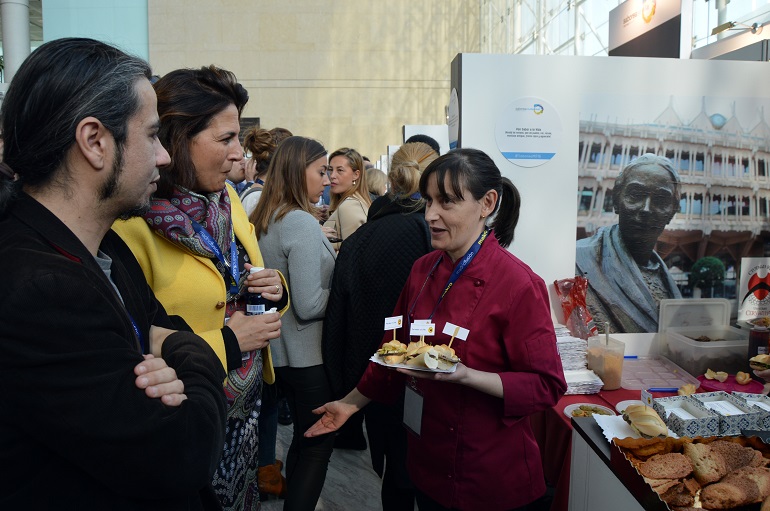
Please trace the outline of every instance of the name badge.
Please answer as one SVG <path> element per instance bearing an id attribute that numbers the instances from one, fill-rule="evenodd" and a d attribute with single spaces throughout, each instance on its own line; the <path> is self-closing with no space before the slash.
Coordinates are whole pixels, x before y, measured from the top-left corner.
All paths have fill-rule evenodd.
<path id="1" fill-rule="evenodd" d="M 423 405 L 423 395 L 417 390 L 406 384 L 405 390 L 404 409 L 403 423 L 408 430 L 420 437 Z"/>

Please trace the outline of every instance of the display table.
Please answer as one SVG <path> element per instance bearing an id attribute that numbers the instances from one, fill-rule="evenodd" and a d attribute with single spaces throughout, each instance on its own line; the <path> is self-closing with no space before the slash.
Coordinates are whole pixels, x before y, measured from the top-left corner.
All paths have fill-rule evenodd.
<path id="1" fill-rule="evenodd" d="M 637 483 L 643 480 L 637 476 L 636 484 L 629 471 L 635 470 L 623 457 L 622 461 L 616 456 L 613 464 L 611 451 L 615 448 L 606 440 L 600 427 L 592 418 L 576 418 L 573 423 L 572 442 L 572 481 L 570 485 L 568 511 L 667 511 L 668 508 L 649 487 L 641 487 Z"/>
<path id="2" fill-rule="evenodd" d="M 615 406 L 622 401 L 627 400 L 640 399 L 640 390 L 619 389 L 612 391 L 602 391 L 598 394 L 586 395 L 573 395 L 565 396 L 553 407 L 530 417 L 533 431 L 540 448 L 545 478 L 549 485 L 553 486 L 555 490 L 551 511 L 568 511 L 570 500 L 570 471 L 573 447 L 573 433 L 572 420 L 577 420 L 594 425 L 600 431 L 599 427 L 592 418 L 574 419 L 565 415 L 563 410 L 569 405 L 579 403 L 587 403 L 605 406 L 615 410 Z M 654 393 L 653 397 L 666 397 L 676 394 L 668 393 Z M 608 456 L 610 444 L 599 434 L 606 445 Z"/>

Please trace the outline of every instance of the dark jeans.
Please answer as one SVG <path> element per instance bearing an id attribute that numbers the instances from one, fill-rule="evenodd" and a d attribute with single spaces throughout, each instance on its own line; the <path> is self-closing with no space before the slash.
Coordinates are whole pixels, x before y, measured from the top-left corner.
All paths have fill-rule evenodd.
<path id="1" fill-rule="evenodd" d="M 276 461 L 276 449 L 278 418 L 278 405 L 280 398 L 278 390 L 278 383 L 270 385 L 265 383 L 263 386 L 261 410 L 258 419 L 259 445 L 258 458 L 258 466 L 262 467 L 274 464 Z"/>
<path id="2" fill-rule="evenodd" d="M 310 511 L 314 510 L 324 484 L 328 465 L 333 449 L 335 435 L 329 434 L 312 438 L 303 437 L 305 431 L 321 417 L 313 414 L 312 410 L 332 400 L 332 394 L 323 365 L 303 368 L 280 367 L 275 369 L 279 383 L 285 395 L 291 411 L 293 420 L 293 436 L 286 460 L 286 473 L 288 492 L 284 505 L 284 511 Z"/>
<path id="3" fill-rule="evenodd" d="M 415 491 L 417 504 L 419 511 L 461 511 L 455 508 L 447 508 L 439 504 L 421 491 L 416 489 Z M 538 511 L 541 509 L 540 502 L 540 498 L 534 502 L 520 507 L 514 508 L 508 511 Z"/>

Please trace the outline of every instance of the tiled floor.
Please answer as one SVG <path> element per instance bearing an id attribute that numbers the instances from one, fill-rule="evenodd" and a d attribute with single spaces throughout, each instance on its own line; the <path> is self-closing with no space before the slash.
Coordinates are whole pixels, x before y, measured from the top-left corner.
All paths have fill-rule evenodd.
<path id="1" fill-rule="evenodd" d="M 369 451 L 359 451 L 334 449 L 323 490 L 315 511 L 376 511 L 381 509 L 380 498 L 380 479 L 371 467 Z M 284 460 L 291 440 L 292 426 L 279 425 L 276 451 L 278 458 Z M 269 500 L 262 504 L 262 511 L 281 511 L 283 507 L 283 500 Z"/>
<path id="2" fill-rule="evenodd" d="M 330 462 L 324 487 L 315 511 L 381 511 L 380 494 L 381 483 L 379 478 L 371 467 L 369 450 L 359 451 L 335 449 Z M 291 426 L 279 425 L 276 452 L 279 459 L 285 460 L 285 454 L 289 447 L 293 430 Z M 262 503 L 262 511 L 282 511 L 284 500 L 272 499 Z M 550 499 L 553 495 L 551 487 L 548 492 L 549 497 L 543 500 L 536 509 L 548 510 L 550 506 Z"/>

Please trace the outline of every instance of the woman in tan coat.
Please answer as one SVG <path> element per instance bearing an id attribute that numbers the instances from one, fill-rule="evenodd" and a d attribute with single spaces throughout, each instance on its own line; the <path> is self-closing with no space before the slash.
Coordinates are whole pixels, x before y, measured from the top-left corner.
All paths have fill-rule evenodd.
<path id="1" fill-rule="evenodd" d="M 328 176 L 331 184 L 330 189 L 331 193 L 330 216 L 323 226 L 324 233 L 337 251 L 340 243 L 366 222 L 369 207 L 371 202 L 366 181 L 366 175 L 362 157 L 355 149 L 341 148 L 329 155 L 329 171 Z"/>

